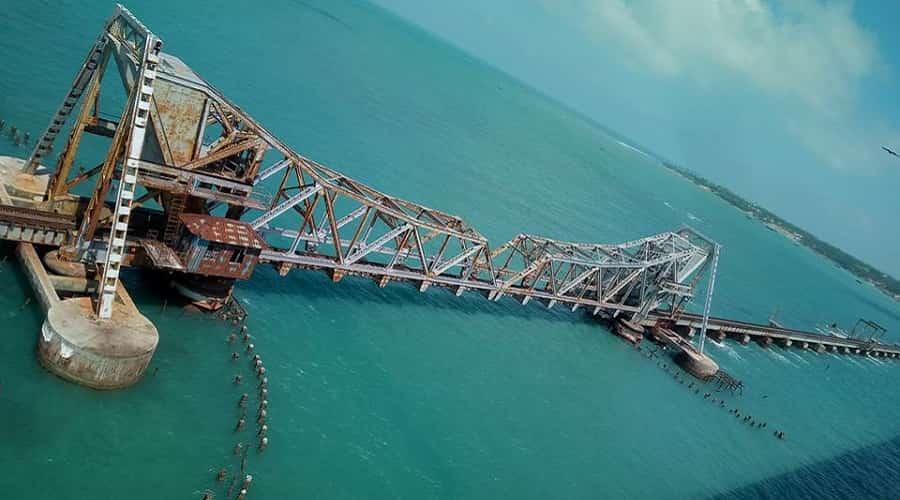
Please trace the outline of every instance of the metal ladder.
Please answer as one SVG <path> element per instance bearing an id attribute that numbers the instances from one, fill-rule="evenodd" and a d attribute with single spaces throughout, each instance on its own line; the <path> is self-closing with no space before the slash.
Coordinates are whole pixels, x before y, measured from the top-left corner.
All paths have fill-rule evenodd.
<path id="1" fill-rule="evenodd" d="M 84 91 L 88 83 L 100 64 L 102 58 L 108 42 L 104 32 L 97 40 L 92 47 L 71 86 L 70 91 L 61 104 L 40 138 L 36 141 L 35 146 L 23 169 L 26 173 L 34 173 L 44 157 L 51 151 L 55 140 Z"/>
<path id="2" fill-rule="evenodd" d="M 173 247 L 177 241 L 178 231 L 180 227 L 179 215 L 183 212 L 188 195 L 180 194 L 173 196 L 170 200 L 168 209 L 166 212 L 167 219 L 165 229 L 163 235 L 163 240 L 168 246 Z"/>
<path id="3" fill-rule="evenodd" d="M 121 176 L 118 185 L 107 249 L 102 263 L 97 314 L 102 319 L 110 318 L 118 284 L 120 268 L 126 249 L 126 239 L 132 204 L 134 198 L 140 159 L 142 153 L 148 120 L 150 116 L 150 108 L 161 43 L 155 36 L 149 35 L 144 46 L 143 59 L 139 76 L 135 83 L 134 100 L 131 107 L 131 131 L 122 164 Z"/>

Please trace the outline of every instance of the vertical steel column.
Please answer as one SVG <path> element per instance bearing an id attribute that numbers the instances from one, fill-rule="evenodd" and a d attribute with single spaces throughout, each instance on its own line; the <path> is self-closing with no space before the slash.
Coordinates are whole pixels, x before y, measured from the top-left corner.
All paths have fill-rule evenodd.
<path id="1" fill-rule="evenodd" d="M 714 245 L 709 283 L 705 300 L 702 325 L 699 343 L 699 351 L 702 355 L 704 349 L 707 329 L 712 297 L 713 295 L 717 270 L 718 259 L 720 250 L 720 245 L 716 242 Z"/>

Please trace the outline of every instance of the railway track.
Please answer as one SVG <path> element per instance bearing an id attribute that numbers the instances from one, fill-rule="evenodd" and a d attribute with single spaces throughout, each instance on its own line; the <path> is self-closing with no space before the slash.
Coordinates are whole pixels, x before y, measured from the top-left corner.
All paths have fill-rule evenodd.
<path id="1" fill-rule="evenodd" d="M 33 209 L 8 205 L 0 205 L 0 222 L 34 229 L 62 231 L 75 229 L 75 222 L 70 216 Z"/>

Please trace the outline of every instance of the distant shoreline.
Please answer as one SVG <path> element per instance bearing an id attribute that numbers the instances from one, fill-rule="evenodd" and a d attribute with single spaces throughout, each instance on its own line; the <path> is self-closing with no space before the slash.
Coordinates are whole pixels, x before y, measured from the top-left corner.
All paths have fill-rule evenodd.
<path id="1" fill-rule="evenodd" d="M 689 181 L 701 189 L 712 193 L 742 212 L 749 218 L 759 221 L 770 230 L 779 234 L 792 241 L 809 249 L 857 277 L 859 282 L 866 282 L 896 301 L 900 301 L 900 281 L 834 246 L 821 240 L 804 230 L 782 219 L 766 209 L 746 200 L 728 189 L 690 171 L 666 161 L 660 161 L 666 168 Z"/>

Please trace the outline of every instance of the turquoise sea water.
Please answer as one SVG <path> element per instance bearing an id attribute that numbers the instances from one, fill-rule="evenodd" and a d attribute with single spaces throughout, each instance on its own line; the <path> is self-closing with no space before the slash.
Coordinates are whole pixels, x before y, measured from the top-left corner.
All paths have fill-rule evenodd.
<path id="1" fill-rule="evenodd" d="M 270 374 L 270 448 L 263 454 L 251 453 L 246 468 L 255 476 L 250 498 L 642 498 L 896 496 L 900 412 L 894 380 L 900 364 L 735 344 L 711 345 L 710 352 L 726 370 L 745 381 L 745 394 L 728 398 L 728 406 L 760 418 L 789 435 L 783 443 L 702 399 L 636 351 L 578 313 L 507 301 L 491 303 L 472 293 L 459 298 L 435 288 L 424 294 L 398 284 L 381 289 L 366 280 L 348 279 L 334 286 L 322 273 L 294 272 L 285 279 L 264 268 L 236 291 L 251 314 L 249 326 Z M 713 310 L 716 315 L 762 321 L 778 306 L 784 323 L 805 329 L 826 321 L 850 325 L 861 315 L 887 326 L 891 341 L 900 341 L 900 307 L 823 259 L 781 237 L 606 135 L 599 126 L 367 3 L 276 0 L 261 8 L 234 1 L 203 5 L 165 0 L 128 5 L 174 52 L 299 151 L 385 191 L 463 216 L 497 245 L 521 231 L 580 241 L 617 241 L 691 224 L 724 244 Z M 15 498 L 199 498 L 202 490 L 215 487 L 212 470 L 240 466 L 231 451 L 235 443 L 252 437 L 233 433 L 239 394 L 252 388 L 230 382 L 243 365 L 230 360 L 226 325 L 165 308 L 160 289 L 144 287 L 149 277 L 133 272 L 126 279 L 143 312 L 160 327 L 160 346 L 145 380 L 131 390 L 101 394 L 65 383 L 39 369 L 33 353 L 42 315 L 34 304 L 24 305 L 29 290 L 12 257 L 0 265 L 0 356 L 0 488 Z M 113 4 L 106 3 L 23 1 L 6 5 L 0 13 L 0 118 L 35 133 L 44 126 Z M 3 140 L 0 154 L 26 154 Z"/>

